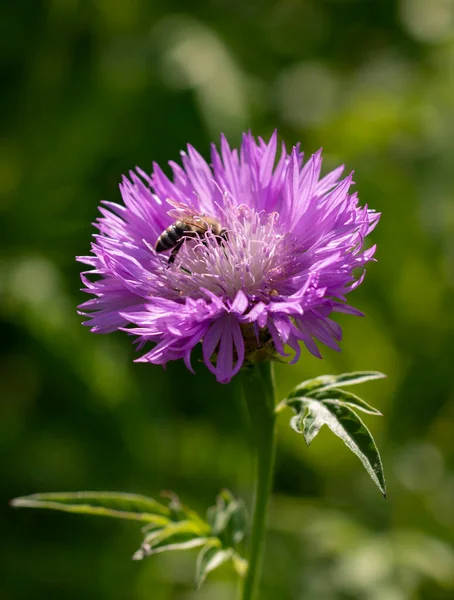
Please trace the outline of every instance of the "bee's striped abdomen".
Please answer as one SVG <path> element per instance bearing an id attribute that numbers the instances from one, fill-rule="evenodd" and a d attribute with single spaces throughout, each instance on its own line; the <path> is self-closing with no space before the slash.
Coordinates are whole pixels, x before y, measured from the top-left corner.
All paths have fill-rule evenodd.
<path id="1" fill-rule="evenodd" d="M 180 241 L 182 237 L 192 231 L 192 228 L 187 224 L 181 221 L 177 221 L 171 225 L 161 234 L 156 243 L 155 248 L 156 252 L 163 252 L 172 248 Z"/>
<path id="2" fill-rule="evenodd" d="M 205 215 L 188 215 L 186 221 L 183 217 L 169 226 L 158 238 L 155 245 L 155 251 L 159 253 L 172 249 L 168 262 L 169 266 L 173 263 L 183 243 L 189 238 L 199 238 L 203 245 L 207 243 L 206 236 L 209 233 L 217 238 L 219 243 L 228 240 L 227 230 L 224 228 L 214 219 Z"/>

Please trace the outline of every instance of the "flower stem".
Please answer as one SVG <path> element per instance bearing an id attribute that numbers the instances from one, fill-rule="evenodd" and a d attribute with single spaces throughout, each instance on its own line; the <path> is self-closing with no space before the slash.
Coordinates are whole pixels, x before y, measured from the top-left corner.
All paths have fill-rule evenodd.
<path id="1" fill-rule="evenodd" d="M 249 552 L 249 564 L 242 592 L 242 600 L 255 600 L 258 596 L 266 529 L 266 521 L 268 502 L 272 486 L 276 439 L 275 432 L 275 389 L 273 367 L 272 362 L 265 362 L 254 365 L 253 370 L 244 376 L 243 383 L 245 398 L 248 407 L 256 449 L 256 471 L 253 514 Z"/>

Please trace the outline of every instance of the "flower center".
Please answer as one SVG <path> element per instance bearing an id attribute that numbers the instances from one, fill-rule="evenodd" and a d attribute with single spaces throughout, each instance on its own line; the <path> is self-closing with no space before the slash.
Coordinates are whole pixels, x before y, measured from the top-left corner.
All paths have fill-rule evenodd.
<path id="1" fill-rule="evenodd" d="M 295 267 L 296 243 L 292 236 L 282 234 L 277 213 L 257 212 L 243 205 L 236 207 L 231 206 L 218 220 L 227 231 L 226 237 L 221 238 L 210 231 L 201 234 L 195 238 L 186 238 L 171 265 L 163 264 L 161 275 L 165 285 L 161 288 L 168 290 L 170 297 L 202 297 L 200 289 L 205 288 L 225 298 L 233 299 L 238 291 L 242 290 L 253 301 L 264 300 L 288 291 L 284 289 L 286 280 Z"/>

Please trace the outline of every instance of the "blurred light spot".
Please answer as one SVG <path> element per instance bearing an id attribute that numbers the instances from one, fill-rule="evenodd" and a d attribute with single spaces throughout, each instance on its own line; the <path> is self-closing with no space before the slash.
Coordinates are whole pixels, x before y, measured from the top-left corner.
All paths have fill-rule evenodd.
<path id="1" fill-rule="evenodd" d="M 25 300 L 36 305 L 46 304 L 54 299 L 59 285 L 59 274 L 55 266 L 49 261 L 40 257 L 31 257 L 20 261 L 12 272 L 11 281 L 11 293 L 20 300 Z"/>
<path id="2" fill-rule="evenodd" d="M 395 532 L 393 542 L 395 558 L 397 565 L 406 567 L 412 569 L 415 574 L 433 579 L 440 585 L 453 588 L 454 584 L 453 576 L 454 570 L 454 553 L 451 547 L 446 543 L 439 539 L 424 534 L 416 530 L 409 531 L 399 531 Z M 409 580 L 414 585 L 418 585 L 410 575 Z"/>
<path id="3" fill-rule="evenodd" d="M 454 15 L 454 4 L 453 0 L 401 0 L 400 13 L 403 24 L 411 35 L 418 39 L 429 42 L 440 42 L 445 40 L 453 35 Z"/>
<path id="4" fill-rule="evenodd" d="M 368 600 L 408 600 L 408 595 L 405 590 L 399 589 L 398 585 L 386 584 L 385 585 L 381 585 L 370 591 L 371 592 L 367 595 Z"/>
<path id="5" fill-rule="evenodd" d="M 441 481 L 439 486 L 433 489 L 430 495 L 427 499 L 427 503 L 435 519 L 445 526 L 450 527 L 454 527 L 454 474 Z"/>
<path id="6" fill-rule="evenodd" d="M 72 301 L 64 291 L 59 270 L 51 261 L 39 256 L 21 258 L 13 264 L 2 265 L 1 278 L 5 300 L 3 306 L 5 314 L 9 319 L 19 321 L 22 327 L 26 327 L 52 353 L 58 354 L 60 360 L 65 359 L 72 368 L 93 392 L 93 396 L 98 403 L 111 408 L 119 403 L 130 399 L 136 393 L 136 382 L 129 374 L 133 364 L 127 353 L 128 345 L 121 345 L 114 339 L 101 338 L 87 350 L 85 336 L 91 334 L 82 328 Z M 81 347 L 85 348 L 84 352 L 80 351 Z"/>
<path id="7" fill-rule="evenodd" d="M 412 81 L 414 73 L 412 64 L 408 61 L 404 59 L 402 55 L 392 52 L 384 52 L 375 56 L 371 59 L 363 63 L 358 69 L 348 87 L 349 91 L 362 89 L 373 88 L 380 90 L 385 90 L 391 94 L 402 94 Z"/>
<path id="8" fill-rule="evenodd" d="M 276 83 L 276 90 L 278 107 L 284 120 L 293 125 L 298 126 L 312 125 L 325 121 L 335 108 L 338 101 L 339 85 L 334 73 L 321 63 L 301 63 L 284 70 L 280 75 Z"/>
<path id="9" fill-rule="evenodd" d="M 160 51 L 162 77 L 168 86 L 178 90 L 191 89 L 195 91 L 202 115 L 212 132 L 218 134 L 220 130 L 233 134 L 241 132 L 247 126 L 248 110 L 245 94 L 245 79 L 226 47 L 216 34 L 207 27 L 185 16 L 169 17 L 161 21 L 152 32 L 152 36 Z"/>
<path id="10" fill-rule="evenodd" d="M 326 570 L 317 566 L 311 565 L 311 568 L 301 569 L 299 573 L 300 580 L 299 587 L 304 590 L 297 598 L 297 600 L 318 599 L 328 599 L 339 598 L 336 594 L 335 584 L 332 580 L 331 574 L 327 577 Z M 293 561 L 295 561 L 295 557 L 293 557 Z"/>
<path id="11" fill-rule="evenodd" d="M 319 512 L 309 519 L 303 530 L 303 534 L 307 544 L 309 539 L 314 551 L 321 554 L 342 554 L 349 548 L 355 547 L 363 542 L 364 536 L 364 531 L 359 525 L 338 511 L 327 511 Z"/>
<path id="12" fill-rule="evenodd" d="M 341 559 L 338 567 L 337 578 L 342 587 L 348 590 L 355 590 L 355 591 L 372 589 L 388 578 L 392 571 L 392 556 L 389 551 L 389 545 L 387 539 L 371 538 L 370 540 L 360 543 L 353 549 L 341 555 Z"/>
<path id="13" fill-rule="evenodd" d="M 346 591 L 353 592 L 355 597 L 365 597 L 375 600 L 412 598 L 422 579 L 427 578 L 433 579 L 440 585 L 448 587 L 452 584 L 452 574 L 454 566 L 454 556 L 448 545 L 440 540 L 423 534 L 416 530 L 397 530 L 378 536 L 374 535 L 354 548 L 340 554 L 337 574 L 338 582 Z"/>
<path id="14" fill-rule="evenodd" d="M 394 464 L 395 473 L 404 486 L 413 491 L 418 492 L 430 490 L 439 485 L 444 473 L 444 466 L 443 457 L 438 448 L 431 444 L 422 442 L 409 445 L 404 448 L 398 456 Z"/>

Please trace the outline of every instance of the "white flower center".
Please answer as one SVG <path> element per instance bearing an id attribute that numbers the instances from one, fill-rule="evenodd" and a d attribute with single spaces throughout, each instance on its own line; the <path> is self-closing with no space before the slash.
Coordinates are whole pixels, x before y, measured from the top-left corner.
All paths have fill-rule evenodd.
<path id="1" fill-rule="evenodd" d="M 186 239 L 178 252 L 172 265 L 163 265 L 162 278 L 170 297 L 202 297 L 200 289 L 205 288 L 224 298 L 233 299 L 238 291 L 242 290 L 253 300 L 265 300 L 270 296 L 275 296 L 285 292 L 285 281 L 292 270 L 296 245 L 291 235 L 282 233 L 279 226 L 279 215 L 275 213 L 256 212 L 243 205 L 228 208 L 220 221 L 227 231 L 227 239 L 216 236 L 211 231 L 196 239 Z"/>

